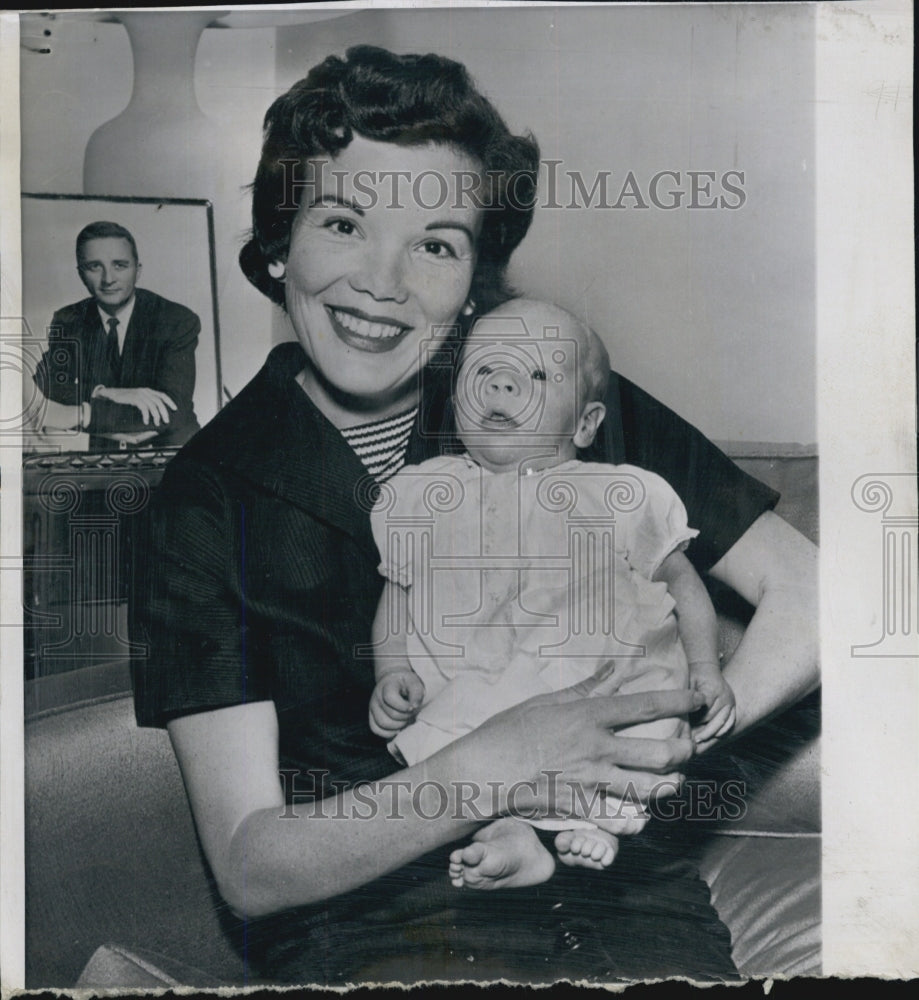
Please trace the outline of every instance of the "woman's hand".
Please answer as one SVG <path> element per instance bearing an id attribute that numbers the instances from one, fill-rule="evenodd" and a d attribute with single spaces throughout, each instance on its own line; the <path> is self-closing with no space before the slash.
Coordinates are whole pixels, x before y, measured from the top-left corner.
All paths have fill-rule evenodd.
<path id="1" fill-rule="evenodd" d="M 401 670 L 384 675 L 377 683 L 370 701 L 369 713 L 371 730 L 378 736 L 388 739 L 392 738 L 412 721 L 424 698 L 425 685 L 413 670 Z"/>
<path id="2" fill-rule="evenodd" d="M 675 793 L 679 786 L 678 770 L 693 753 L 690 739 L 659 740 L 617 735 L 616 730 L 663 718 L 687 715 L 701 704 L 689 690 L 584 698 L 591 684 L 532 699 L 502 713 L 424 761 L 389 777 L 340 794 L 335 803 L 310 815 L 307 822 L 295 822 L 296 807 L 286 806 L 278 775 L 278 721 L 273 702 L 255 702 L 178 718 L 167 726 L 181 769 L 204 850 L 224 898 L 237 913 L 256 916 L 319 901 L 356 888 L 428 851 L 472 833 L 477 824 L 507 812 L 510 804 L 532 815 L 575 815 L 609 830 L 611 822 L 603 817 L 603 793 L 608 791 L 623 800 L 649 801 L 655 794 Z M 393 820 L 394 794 L 401 821 Z"/>
<path id="3" fill-rule="evenodd" d="M 697 692 L 685 690 L 602 697 L 582 697 L 588 686 L 582 684 L 555 694 L 541 695 L 495 716 L 470 735 L 431 758 L 430 764 L 438 770 L 445 756 L 463 749 L 466 762 L 458 776 L 466 775 L 473 793 L 467 800 L 475 817 L 475 807 L 493 816 L 510 812 L 530 818 L 574 817 L 589 820 L 612 833 L 621 832 L 621 820 L 605 806 L 605 796 L 642 806 L 659 796 L 677 793 L 681 782 L 680 768 L 694 753 L 690 738 L 653 739 L 617 735 L 615 731 L 659 719 L 686 716 L 703 704 Z"/>

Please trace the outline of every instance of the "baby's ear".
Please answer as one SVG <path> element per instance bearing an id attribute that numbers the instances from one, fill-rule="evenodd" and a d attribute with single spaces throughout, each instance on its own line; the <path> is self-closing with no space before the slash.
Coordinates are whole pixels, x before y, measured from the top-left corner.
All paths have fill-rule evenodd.
<path id="1" fill-rule="evenodd" d="M 599 400 L 586 404 L 581 414 L 577 430 L 573 438 L 574 445 L 579 449 L 587 448 L 592 444 L 606 413 L 605 405 Z"/>

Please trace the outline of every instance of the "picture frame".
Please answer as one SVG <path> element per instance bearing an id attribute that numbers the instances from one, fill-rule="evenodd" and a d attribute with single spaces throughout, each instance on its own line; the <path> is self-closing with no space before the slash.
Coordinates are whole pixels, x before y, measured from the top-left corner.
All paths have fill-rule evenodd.
<path id="1" fill-rule="evenodd" d="M 114 222 L 126 228 L 135 238 L 142 270 L 137 287 L 150 289 L 166 299 L 183 305 L 197 315 L 201 325 L 195 356 L 194 410 L 200 426 L 217 414 L 225 399 L 221 371 L 220 330 L 216 275 L 213 205 L 204 199 L 109 196 L 22 192 L 22 296 L 24 381 L 23 404 L 25 421 L 41 419 L 31 377 L 48 343 L 48 326 L 54 313 L 66 304 L 87 298 L 76 268 L 75 239 L 84 226 L 100 220 Z M 47 432 L 44 444 L 60 450 L 89 450 L 88 442 L 71 433 Z"/>

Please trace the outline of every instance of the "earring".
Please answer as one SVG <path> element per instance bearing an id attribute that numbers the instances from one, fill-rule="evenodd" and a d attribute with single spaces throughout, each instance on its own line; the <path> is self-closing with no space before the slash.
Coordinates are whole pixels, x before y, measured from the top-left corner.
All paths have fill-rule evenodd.
<path id="1" fill-rule="evenodd" d="M 268 264 L 267 269 L 270 277 L 280 282 L 284 282 L 285 278 L 286 266 L 284 262 L 280 261 L 273 261 Z"/>
<path id="2" fill-rule="evenodd" d="M 466 316 L 470 316 L 474 313 L 476 306 L 475 300 L 470 298 L 466 302 L 461 311 L 462 315 Z"/>

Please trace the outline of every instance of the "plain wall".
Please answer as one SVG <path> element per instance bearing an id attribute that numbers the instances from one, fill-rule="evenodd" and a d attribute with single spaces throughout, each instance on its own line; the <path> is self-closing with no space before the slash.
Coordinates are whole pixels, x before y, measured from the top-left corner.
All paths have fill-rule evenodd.
<path id="1" fill-rule="evenodd" d="M 662 399 L 716 440 L 810 444 L 815 441 L 814 11 L 804 6 L 644 6 L 578 8 L 573 5 L 555 8 L 366 11 L 343 20 L 284 29 L 278 51 L 278 85 L 290 85 L 329 52 L 342 53 L 351 44 L 378 44 L 398 52 L 435 51 L 463 62 L 515 131 L 531 130 L 540 143 L 543 161 L 562 160 L 556 172 L 581 171 L 589 192 L 599 171 L 610 171 L 606 202 L 613 205 L 630 170 L 645 193 L 652 177 L 662 170 L 680 170 L 683 190 L 690 191 L 686 171 L 744 171 L 746 201 L 740 210 L 539 208 L 532 229 L 513 259 L 512 277 L 519 290 L 554 300 L 585 316 L 606 341 L 614 367 Z M 570 205 L 569 184 L 559 184 L 558 204 Z M 542 203 L 547 202 L 547 168 L 541 179 Z"/>
<path id="2" fill-rule="evenodd" d="M 614 367 L 648 389 L 717 440 L 809 444 L 816 441 L 814 311 L 814 9 L 799 5 L 632 7 L 358 11 L 301 27 L 206 29 L 196 57 L 196 90 L 201 108 L 222 127 L 226 145 L 214 152 L 238 196 L 219 209 L 217 259 L 225 382 L 234 394 L 260 364 L 270 344 L 292 336 L 287 320 L 249 288 L 234 262 L 248 220 L 243 186 L 255 169 L 261 116 L 271 100 L 326 55 L 359 43 L 379 44 L 400 52 L 435 51 L 463 61 L 515 131 L 531 130 L 539 140 L 544 160 L 561 160 L 558 202 L 569 205 L 567 171 L 579 171 L 590 189 L 599 172 L 609 171 L 607 202 L 614 203 L 630 170 L 647 202 L 651 177 L 663 170 L 680 171 L 683 190 L 689 191 L 688 171 L 743 171 L 745 203 L 738 210 L 716 209 L 661 208 L 542 207 L 513 262 L 512 277 L 519 290 L 555 300 L 583 314 L 608 343 Z M 53 56 L 23 55 L 23 189 L 79 192 L 83 149 L 93 130 L 128 104 L 131 51 L 123 27 L 57 18 Z M 89 72 L 80 52 L 95 55 Z"/>

